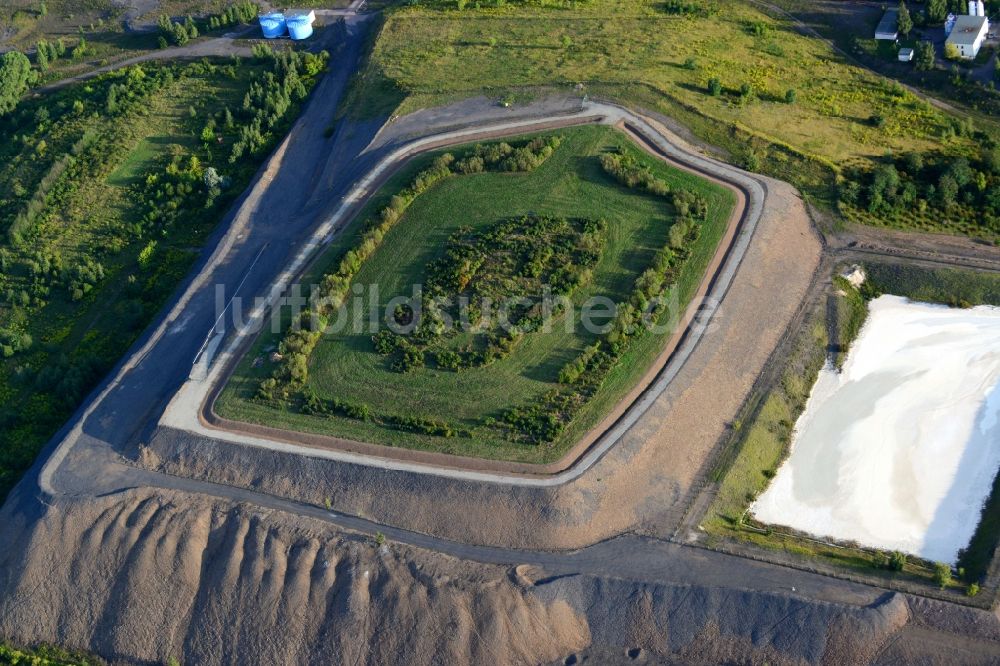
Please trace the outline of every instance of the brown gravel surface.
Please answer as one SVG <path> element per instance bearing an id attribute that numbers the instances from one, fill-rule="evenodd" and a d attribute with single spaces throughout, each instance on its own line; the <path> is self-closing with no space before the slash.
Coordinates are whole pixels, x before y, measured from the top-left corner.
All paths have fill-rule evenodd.
<path id="1" fill-rule="evenodd" d="M 173 658 L 189 664 L 466 664 L 613 663 L 746 664 L 997 663 L 997 617 L 893 594 L 876 594 L 860 604 L 815 601 L 793 594 L 570 573 L 551 576 L 538 566 L 503 566 L 465 561 L 419 549 L 342 532 L 319 520 L 182 493 L 139 490 L 94 499 L 58 500 L 27 522 L 23 512 L 36 513 L 33 497 L 14 497 L 0 513 L 7 534 L 18 538 L 0 542 L 0 635 L 23 645 L 45 641 L 95 652 L 113 663 L 163 663 Z"/>

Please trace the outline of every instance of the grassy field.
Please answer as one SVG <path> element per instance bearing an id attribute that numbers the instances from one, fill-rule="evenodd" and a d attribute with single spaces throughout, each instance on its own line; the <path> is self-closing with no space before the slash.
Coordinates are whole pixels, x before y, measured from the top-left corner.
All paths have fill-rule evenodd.
<path id="1" fill-rule="evenodd" d="M 926 3 L 909 3 L 910 12 L 917 20 L 914 28 L 909 35 L 901 36 L 898 45 L 888 41 L 874 39 L 874 29 L 882 15 L 883 8 L 874 4 L 813 2 L 802 2 L 790 0 L 773 0 L 773 3 L 801 20 L 861 63 L 887 76 L 918 87 L 972 115 L 978 120 L 996 127 L 1000 110 L 1000 93 L 995 85 L 989 85 L 989 78 L 1000 84 L 991 68 L 979 68 L 993 54 L 990 47 L 983 48 L 975 61 L 950 61 L 945 59 L 941 45 L 944 37 L 942 24 L 931 25 L 921 20 L 920 14 L 926 9 Z M 903 63 L 898 60 L 898 50 L 903 47 L 914 48 L 921 41 L 938 42 L 937 66 L 929 70 L 919 70 L 913 62 Z M 987 16 L 995 15 L 996 3 L 993 7 L 987 6 Z M 977 68 L 984 70 L 979 77 L 969 76 Z M 965 14 L 964 7 L 955 14 Z"/>
<path id="2" fill-rule="evenodd" d="M 556 384 L 560 369 L 596 339 L 577 325 L 571 333 L 558 324 L 551 333 L 529 333 L 511 356 L 485 367 L 453 372 L 427 368 L 404 374 L 390 370 L 385 358 L 373 352 L 371 333 L 326 335 L 310 360 L 309 386 L 320 396 L 365 403 L 378 413 L 440 419 L 475 431 L 471 438 L 443 438 L 401 432 L 346 418 L 308 416 L 254 401 L 257 385 L 270 371 L 267 364 L 255 369 L 251 365 L 277 338 L 263 335 L 242 363 L 215 407 L 220 414 L 231 418 L 391 445 L 529 462 L 547 462 L 558 458 L 593 425 L 634 385 L 664 344 L 665 335 L 642 335 L 563 435 L 550 445 L 513 444 L 494 430 L 479 428 L 485 417 L 496 416 L 505 408 L 530 403 Z M 592 281 L 573 296 L 576 303 L 598 293 L 621 301 L 667 238 L 673 215 L 664 201 L 620 186 L 602 171 L 597 155 L 612 148 L 629 152 L 676 188 L 696 191 L 709 201 L 709 217 L 677 284 L 684 303 L 691 297 L 721 236 L 734 202 L 731 192 L 641 154 L 624 136 L 608 128 L 589 127 L 561 130 L 564 142 L 545 163 L 529 174 L 490 173 L 449 178 L 418 199 L 355 278 L 355 284 L 378 284 L 382 303 L 423 281 L 425 265 L 439 255 L 450 234 L 460 227 L 488 228 L 499 220 L 528 213 L 607 220 L 607 244 L 594 270 Z M 383 188 L 381 198 L 399 189 L 431 157 L 426 157 L 405 169 Z M 327 266 L 357 240 L 356 226 L 334 243 Z M 347 316 L 367 315 L 367 305 L 357 311 L 352 299 Z M 384 203 L 376 196 L 371 212 Z"/>
<path id="3" fill-rule="evenodd" d="M 146 65 L 125 70 L 22 102 L 14 112 L 0 119 L 0 440 L 0 496 L 5 495 L 40 448 L 145 327 L 194 262 L 216 221 L 249 181 L 271 143 L 284 132 L 300 101 L 294 99 L 279 123 L 260 137 L 263 143 L 232 161 L 228 159 L 255 107 L 243 108 L 244 96 L 273 67 L 269 60 L 255 59 L 236 67 L 228 60 L 172 66 Z M 204 176 L 210 166 L 224 181 L 211 191 Z"/>
<path id="4" fill-rule="evenodd" d="M 832 354 L 839 363 L 862 325 L 868 307 L 865 299 L 888 293 L 923 301 L 965 306 L 1000 303 L 1000 275 L 953 270 L 930 270 L 902 265 L 874 264 L 866 266 L 869 278 L 862 295 L 842 282 L 838 285 L 845 295 L 835 296 L 836 308 L 816 307 L 792 347 L 778 381 L 768 392 L 752 397 L 745 409 L 747 420 L 736 422 L 730 443 L 711 476 L 718 485 L 716 500 L 700 524 L 710 536 L 744 540 L 763 547 L 809 557 L 818 557 L 841 566 L 888 575 L 879 569 L 882 555 L 872 550 L 827 542 L 757 524 L 745 514 L 750 504 L 765 489 L 790 450 L 795 420 L 800 416 L 821 367 Z M 960 555 L 959 566 L 965 583 L 981 582 L 998 544 L 997 522 L 1000 511 L 1000 475 L 983 511 L 983 518 L 968 548 Z M 928 581 L 933 575 L 932 564 L 911 557 L 902 571 L 892 575 Z M 831 346 L 834 330 L 840 342 Z"/>
<path id="5" fill-rule="evenodd" d="M 499 94 L 507 89 L 552 84 L 599 83 L 646 84 L 671 97 L 697 107 L 722 123 L 741 123 L 761 133 L 836 162 L 859 156 L 877 156 L 886 151 L 937 147 L 940 130 L 951 120 L 885 79 L 845 63 L 822 42 L 798 35 L 783 23 L 739 2 L 704 3 L 709 14 L 671 15 L 660 9 L 663 2 L 596 0 L 573 9 L 539 9 L 509 5 L 507 9 L 450 11 L 418 8 L 403 9 L 390 16 L 377 43 L 371 65 L 409 97 L 402 109 L 428 103 L 437 95 L 488 93 Z M 890 125 L 878 131 L 865 123 L 871 114 L 880 112 L 890 117 Z M 745 83 L 753 87 L 756 101 L 741 104 L 734 93 Z M 706 93 L 709 78 L 719 77 L 725 92 L 715 99 Z M 784 100 L 788 88 L 797 90 L 796 103 L 788 105 Z"/>
<path id="6" fill-rule="evenodd" d="M 616 99 L 675 117 L 704 140 L 727 151 L 736 164 L 790 181 L 815 201 L 835 203 L 836 181 L 842 167 L 872 165 L 887 154 L 940 152 L 947 155 L 974 155 L 982 141 L 973 134 L 955 132 L 960 120 L 922 100 L 897 83 L 852 64 L 822 40 L 798 34 L 789 20 L 773 17 L 743 2 L 669 3 L 650 0 L 596 0 L 586 3 L 507 3 L 502 7 L 456 9 L 456 3 L 443 1 L 403 7 L 388 14 L 366 66 L 358 79 L 346 112 L 362 115 L 406 111 L 483 93 L 497 100 L 527 100 L 554 89 L 567 93 L 584 83 L 583 93 Z M 980 131 L 987 134 L 997 129 L 996 121 L 980 115 Z M 715 78 L 722 87 L 718 94 L 709 94 L 709 84 Z M 907 218 L 888 220 L 892 226 L 909 227 Z M 681 14 L 668 8 L 686 4 Z"/>

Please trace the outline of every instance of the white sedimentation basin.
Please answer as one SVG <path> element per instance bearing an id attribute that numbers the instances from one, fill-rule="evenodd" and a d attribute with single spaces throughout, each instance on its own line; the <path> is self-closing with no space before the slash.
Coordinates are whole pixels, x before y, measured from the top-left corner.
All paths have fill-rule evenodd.
<path id="1" fill-rule="evenodd" d="M 883 296 L 870 302 L 869 316 L 839 373 L 832 365 L 823 369 L 796 426 L 790 455 L 750 510 L 758 520 L 820 536 L 909 553 L 932 560 L 953 563 L 972 537 L 1000 463 L 1000 307 L 983 306 L 964 310 L 916 302 L 894 296 Z"/>

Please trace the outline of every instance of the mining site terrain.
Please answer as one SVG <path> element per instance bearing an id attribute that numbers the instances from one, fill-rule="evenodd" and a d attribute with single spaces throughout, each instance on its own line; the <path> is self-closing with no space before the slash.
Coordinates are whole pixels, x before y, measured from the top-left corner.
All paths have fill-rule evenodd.
<path id="1" fill-rule="evenodd" d="M 167 1 L 81 8 L 52 0 L 45 9 L 19 5 L 0 16 L 4 49 L 28 53 L 31 85 L 0 117 L 0 296 L 0 482 L 0 663 L 35 663 L 986 664 L 1000 663 L 1000 480 L 985 488 L 981 513 L 962 518 L 975 532 L 953 562 L 936 562 L 898 538 L 899 550 L 758 520 L 753 510 L 788 462 L 796 427 L 817 377 L 849 365 L 870 307 L 883 294 L 963 308 L 1000 305 L 1000 136 L 988 86 L 892 73 L 826 36 L 828 3 L 807 3 L 815 12 L 752 2 L 330 2 L 318 11 L 317 34 L 302 46 L 257 39 L 256 4 Z M 448 297 L 522 296 L 514 334 L 486 323 L 449 333 L 431 326 L 400 333 L 334 331 L 334 317 L 365 318 L 419 282 Z M 573 307 L 600 295 L 619 307 L 604 330 L 535 328 L 538 288 L 555 288 Z M 440 314 L 452 305 L 416 299 L 386 311 L 404 329 L 418 307 Z M 288 295 L 310 284 L 305 317 L 283 315 Z M 659 327 L 652 333 L 630 325 L 648 307 Z M 371 283 L 383 290 L 373 301 L 356 298 Z M 575 308 L 555 322 L 579 323 Z"/>

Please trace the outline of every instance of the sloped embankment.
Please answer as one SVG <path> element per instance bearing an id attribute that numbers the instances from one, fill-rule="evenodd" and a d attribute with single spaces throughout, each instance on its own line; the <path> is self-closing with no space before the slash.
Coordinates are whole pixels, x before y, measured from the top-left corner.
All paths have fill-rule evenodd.
<path id="1" fill-rule="evenodd" d="M 3 509 L 0 560 L 0 634 L 22 644 L 46 641 L 91 650 L 113 661 L 163 661 L 174 655 L 189 663 L 431 663 L 540 663 L 560 661 L 572 654 L 627 658 L 628 651 L 656 658 L 682 659 L 686 663 L 866 663 L 896 638 L 911 618 L 906 599 L 889 594 L 870 608 L 856 608 L 789 597 L 707 587 L 646 584 L 579 575 L 550 579 L 518 569 L 472 563 L 394 543 L 380 549 L 369 539 L 337 532 L 327 524 L 274 512 L 167 493 L 136 492 L 39 508 L 34 499 L 16 497 Z"/>

